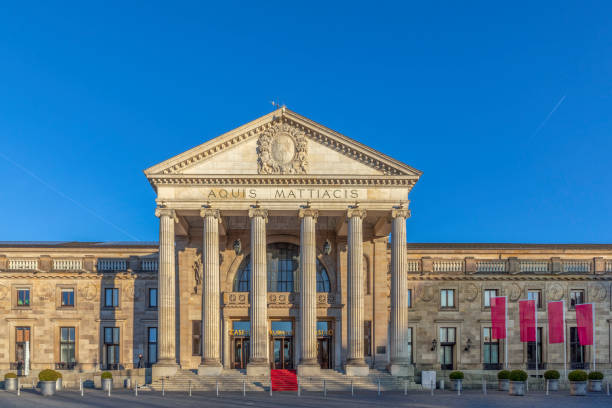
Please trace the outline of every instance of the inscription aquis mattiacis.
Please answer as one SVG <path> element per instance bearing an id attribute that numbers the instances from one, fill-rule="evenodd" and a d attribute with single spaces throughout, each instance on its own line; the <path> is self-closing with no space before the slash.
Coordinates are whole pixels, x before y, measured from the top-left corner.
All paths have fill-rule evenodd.
<path id="1" fill-rule="evenodd" d="M 214 200 L 268 199 L 287 200 L 351 200 L 363 198 L 364 192 L 358 189 L 322 188 L 271 188 L 267 189 L 247 188 L 217 188 L 208 190 L 205 194 L 208 200 Z"/>

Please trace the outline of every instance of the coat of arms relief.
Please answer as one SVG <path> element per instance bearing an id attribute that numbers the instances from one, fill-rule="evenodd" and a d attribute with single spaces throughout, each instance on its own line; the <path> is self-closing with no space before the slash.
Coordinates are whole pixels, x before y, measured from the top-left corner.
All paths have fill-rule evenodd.
<path id="1" fill-rule="evenodd" d="M 259 137 L 257 150 L 258 156 L 258 166 L 259 174 L 303 174 L 307 172 L 308 168 L 307 152 L 308 146 L 305 133 L 297 128 L 286 123 L 277 123 L 268 129 Z"/>

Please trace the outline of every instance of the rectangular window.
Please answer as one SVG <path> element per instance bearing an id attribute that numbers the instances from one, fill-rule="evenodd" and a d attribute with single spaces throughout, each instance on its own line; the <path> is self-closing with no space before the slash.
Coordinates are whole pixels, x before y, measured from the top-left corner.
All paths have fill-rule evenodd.
<path id="1" fill-rule="evenodd" d="M 27 307 L 30 306 L 30 289 L 28 288 L 20 288 L 22 289 L 17 289 L 17 306 Z"/>
<path id="2" fill-rule="evenodd" d="M 120 353 L 120 332 L 118 327 L 104 327 L 104 362 L 106 366 L 106 369 L 115 370 L 119 369 Z"/>
<path id="3" fill-rule="evenodd" d="M 116 288 L 105 288 L 105 301 L 104 306 L 108 308 L 114 308 L 118 307 L 119 299 L 119 290 Z"/>
<path id="4" fill-rule="evenodd" d="M 412 308 L 412 289 L 408 289 L 407 297 L 408 307 L 411 308 Z"/>
<path id="5" fill-rule="evenodd" d="M 75 327 L 60 327 L 60 367 L 66 369 L 73 369 L 76 361 L 75 358 L 76 343 L 75 338 Z"/>
<path id="6" fill-rule="evenodd" d="M 158 352 L 157 343 L 157 327 L 148 327 L 148 365 L 150 366 L 157 362 L 157 356 Z"/>
<path id="7" fill-rule="evenodd" d="M 413 346 L 412 335 L 412 328 L 408 328 L 407 331 L 407 341 L 408 353 L 409 363 L 411 364 L 413 363 L 412 344 Z"/>
<path id="8" fill-rule="evenodd" d="M 456 329 L 453 327 L 441 327 L 439 332 L 440 350 L 440 362 L 442 370 L 450 370 L 454 369 L 454 349 L 456 341 Z"/>
<path id="9" fill-rule="evenodd" d="M 530 300 L 534 300 L 538 309 L 542 309 L 542 300 L 541 291 L 539 290 L 531 290 L 527 292 L 527 299 Z"/>
<path id="10" fill-rule="evenodd" d="M 201 343 L 201 330 L 202 326 L 201 324 L 201 320 L 193 320 L 192 323 L 192 355 L 197 356 L 202 356 Z"/>
<path id="11" fill-rule="evenodd" d="M 538 368 L 543 370 L 544 366 L 542 360 L 542 328 L 538 326 L 537 331 L 537 355 L 536 352 L 536 342 L 530 341 L 532 342 L 527 342 L 527 357 L 528 369 L 536 369 L 536 356 L 537 358 Z"/>
<path id="12" fill-rule="evenodd" d="M 368 357 L 372 357 L 372 345 L 371 341 L 372 327 L 371 321 L 364 321 L 364 355 Z"/>
<path id="13" fill-rule="evenodd" d="M 64 307 L 74 307 L 74 289 L 62 289 L 61 292 L 61 306 Z"/>
<path id="14" fill-rule="evenodd" d="M 440 291 L 440 304 L 441 308 L 454 308 L 455 306 L 455 290 L 453 289 L 444 289 Z"/>
<path id="15" fill-rule="evenodd" d="M 570 327 L 570 364 L 572 369 L 588 369 L 588 363 L 586 363 L 586 346 L 580 345 L 578 337 L 578 332 L 577 327 Z"/>
<path id="16" fill-rule="evenodd" d="M 497 370 L 501 368 L 499 358 L 499 341 L 492 339 L 492 327 L 484 327 L 483 330 L 483 365 L 485 370 Z"/>
<path id="17" fill-rule="evenodd" d="M 491 307 L 491 298 L 493 297 L 497 297 L 498 295 L 498 290 L 496 289 L 486 289 L 488 290 L 484 290 L 484 297 L 483 301 L 484 307 Z"/>
<path id="18" fill-rule="evenodd" d="M 149 288 L 149 298 L 148 296 L 149 302 L 149 308 L 157 308 L 158 306 L 158 292 L 157 288 Z"/>
<path id="19" fill-rule="evenodd" d="M 574 306 L 578 304 L 582 304 L 585 302 L 584 295 L 584 290 L 572 290 L 570 293 L 570 308 L 573 309 L 576 307 Z"/>
<path id="20" fill-rule="evenodd" d="M 21 370 L 24 369 L 26 349 L 28 348 L 27 345 L 29 345 L 29 350 L 32 350 L 31 344 L 30 331 L 30 327 L 16 327 L 15 336 L 15 348 L 16 356 L 17 370 Z"/>

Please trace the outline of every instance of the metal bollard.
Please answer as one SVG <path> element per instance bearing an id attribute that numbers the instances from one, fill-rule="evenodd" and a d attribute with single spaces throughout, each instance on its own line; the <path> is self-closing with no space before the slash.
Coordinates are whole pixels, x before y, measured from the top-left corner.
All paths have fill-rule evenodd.
<path id="1" fill-rule="evenodd" d="M 379 377 L 377 382 L 379 383 L 377 384 L 378 390 L 378 396 L 382 395 L 381 394 L 381 388 L 380 379 Z"/>
<path id="2" fill-rule="evenodd" d="M 457 395 L 460 396 L 461 394 L 461 389 L 462 383 L 460 380 L 458 383 L 457 391 Z"/>
<path id="3" fill-rule="evenodd" d="M 354 394 L 354 388 L 353 381 L 351 378 L 351 395 L 353 398 Z"/>
<path id="4" fill-rule="evenodd" d="M 113 385 L 107 387 L 108 398 L 109 397 L 111 397 L 111 390 L 112 386 Z"/>
<path id="5" fill-rule="evenodd" d="M 525 382 L 526 393 L 527 392 L 529 392 L 529 382 L 528 378 Z"/>
<path id="6" fill-rule="evenodd" d="M 80 380 L 80 389 L 81 397 L 85 396 L 84 395 L 84 388 L 83 383 L 81 378 Z"/>
<path id="7" fill-rule="evenodd" d="M 137 398 L 138 395 L 138 384 L 136 381 L 135 384 L 134 393 Z"/>
<path id="8" fill-rule="evenodd" d="M 324 378 L 323 383 L 323 388 L 324 396 L 326 399 L 327 393 L 326 385 L 326 381 Z"/>
<path id="9" fill-rule="evenodd" d="M 298 387 L 297 394 L 298 397 L 301 397 L 301 382 L 299 376 L 297 379 L 297 383 Z"/>
<path id="10" fill-rule="evenodd" d="M 192 395 L 192 384 L 190 379 L 189 384 L 189 397 L 193 396 Z"/>
<path id="11" fill-rule="evenodd" d="M 407 395 L 408 383 L 406 379 L 404 382 L 404 395 Z"/>
<path id="12" fill-rule="evenodd" d="M 219 381 L 220 380 L 216 379 L 216 397 L 219 397 Z"/>
<path id="13" fill-rule="evenodd" d="M 273 395 L 272 385 L 272 381 L 270 378 L 270 383 L 269 394 L 271 398 Z"/>
<path id="14" fill-rule="evenodd" d="M 432 397 L 434 395 L 435 383 L 435 382 L 432 378 L 431 386 L 431 390 L 430 388 L 431 394 Z"/>
<path id="15" fill-rule="evenodd" d="M 19 377 L 17 379 L 17 396 L 20 396 L 20 386 L 21 388 Z"/>
<path id="16" fill-rule="evenodd" d="M 546 383 L 546 396 L 550 395 L 549 394 L 549 381 L 547 378 Z"/>
<path id="17" fill-rule="evenodd" d="M 610 393 L 610 386 L 609 381 L 605 382 L 607 383 L 607 394 L 609 397 Z"/>
<path id="18" fill-rule="evenodd" d="M 243 380 L 243 397 L 247 396 L 246 395 L 246 382 L 247 381 Z"/>
<path id="19" fill-rule="evenodd" d="M 483 378 L 482 389 L 484 395 L 488 394 L 487 393 L 486 383 L 486 379 Z"/>
<path id="20" fill-rule="evenodd" d="M 165 381 L 163 377 L 162 380 L 162 396 L 165 396 Z"/>

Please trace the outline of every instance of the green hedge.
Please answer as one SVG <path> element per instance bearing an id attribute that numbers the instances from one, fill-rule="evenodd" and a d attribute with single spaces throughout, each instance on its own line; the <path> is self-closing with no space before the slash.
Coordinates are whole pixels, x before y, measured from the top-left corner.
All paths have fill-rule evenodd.
<path id="1" fill-rule="evenodd" d="M 17 375 L 15 373 L 9 372 L 5 374 L 4 377 L 5 381 L 7 379 L 17 378 Z"/>
<path id="2" fill-rule="evenodd" d="M 522 381 L 526 381 L 528 376 L 526 372 L 522 370 L 512 370 L 510 373 L 509 379 L 512 381 L 516 381 L 518 382 Z"/>
<path id="3" fill-rule="evenodd" d="M 57 381 L 58 377 L 58 373 L 56 371 L 49 369 L 45 369 L 40 372 L 38 378 L 39 376 L 39 381 Z"/>
<path id="4" fill-rule="evenodd" d="M 449 378 L 452 380 L 460 380 L 464 379 L 464 373 L 460 371 L 454 371 L 450 373 Z"/>
<path id="5" fill-rule="evenodd" d="M 575 371 L 571 371 L 568 375 L 568 379 L 571 381 L 576 382 L 582 382 L 586 381 L 588 377 L 586 372 L 582 370 L 573 370 Z"/>
<path id="6" fill-rule="evenodd" d="M 593 371 L 588 374 L 588 379 L 591 380 L 603 380 L 604 377 L 603 373 L 597 371 Z"/>
<path id="7" fill-rule="evenodd" d="M 544 374 L 544 378 L 550 380 L 555 380 L 560 378 L 560 373 L 556 370 L 547 370 Z"/>
<path id="8" fill-rule="evenodd" d="M 104 379 L 112 379 L 112 373 L 111 373 L 107 371 L 101 374 L 101 378 Z"/>
<path id="9" fill-rule="evenodd" d="M 500 380 L 505 380 L 509 379 L 510 375 L 510 371 L 506 370 L 502 370 L 498 372 L 497 377 Z"/>

